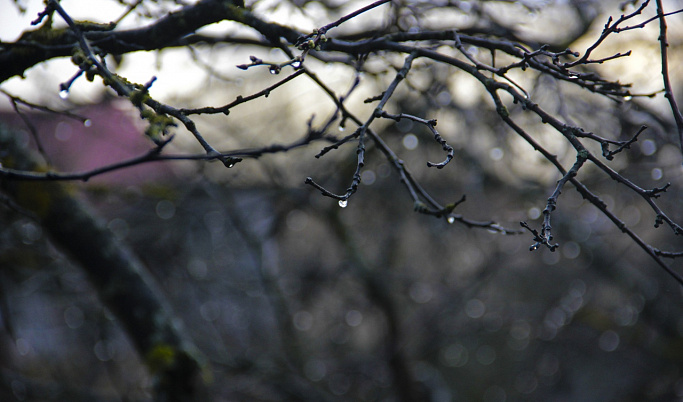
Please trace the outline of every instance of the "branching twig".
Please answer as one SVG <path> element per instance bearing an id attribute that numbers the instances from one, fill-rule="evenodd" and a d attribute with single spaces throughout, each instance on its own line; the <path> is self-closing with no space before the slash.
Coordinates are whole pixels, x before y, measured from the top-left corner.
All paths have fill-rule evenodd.
<path id="1" fill-rule="evenodd" d="M 89 42 L 85 37 L 79 27 L 71 18 L 62 7 L 58 1 L 54 0 L 50 0 L 48 4 L 50 8 L 54 9 L 65 21 L 77 37 L 81 49 L 87 58 L 87 64 L 92 64 L 103 77 L 104 81 L 116 91 L 119 95 L 128 97 L 141 110 L 143 117 L 145 115 L 142 109 L 142 102 L 154 109 L 156 113 L 163 116 L 170 115 L 182 122 L 186 129 L 192 133 L 196 139 L 205 150 L 209 156 L 214 157 L 221 160 L 226 167 L 231 168 L 241 159 L 229 157 L 225 158 L 207 142 L 197 129 L 195 123 L 184 114 L 172 107 L 161 103 L 152 99 L 146 94 L 154 79 L 147 85 L 137 91 L 131 88 L 128 84 L 112 73 L 106 67 L 98 58 L 95 54 Z M 151 137 L 156 142 L 157 138 Z"/>
<path id="2" fill-rule="evenodd" d="M 619 153 L 625 149 L 629 149 L 631 144 L 635 143 L 638 139 L 639 135 L 648 128 L 643 124 L 633 137 L 627 141 L 617 142 L 604 139 L 599 139 L 601 144 L 602 152 L 603 156 L 608 160 L 613 160 L 614 156 Z M 609 143 L 617 143 L 619 144 L 618 148 L 613 151 L 609 151 Z"/>
<path id="3" fill-rule="evenodd" d="M 358 139 L 357 158 L 357 166 L 350 186 L 343 195 L 339 195 L 332 193 L 317 183 L 310 177 L 306 178 L 305 183 L 311 185 L 320 191 L 323 195 L 340 200 L 340 206 L 345 206 L 348 199 L 357 189 L 361 181 L 361 171 L 365 163 L 365 143 L 364 137 L 375 118 L 382 117 L 383 108 L 393 94 L 398 85 L 407 75 L 411 67 L 415 54 L 410 54 L 406 59 L 403 66 L 398 72 L 395 78 L 384 93 L 382 98 L 370 117 L 360 127 L 354 134 Z"/>
<path id="4" fill-rule="evenodd" d="M 536 243 L 531 246 L 529 250 L 535 250 L 544 244 L 551 251 L 555 251 L 559 244 L 550 242 L 553 240 L 552 232 L 551 217 L 552 212 L 556 209 L 558 199 L 562 189 L 567 182 L 568 181 L 577 175 L 578 171 L 583 165 L 587 159 L 587 155 L 583 153 L 579 152 L 576 162 L 572 167 L 557 183 L 557 185 L 552 195 L 548 198 L 546 206 L 543 211 L 543 217 L 544 217 L 540 236 L 536 231 L 532 231 Z M 532 230 L 524 223 L 521 224 L 526 228 Z"/>
<path id="5" fill-rule="evenodd" d="M 618 33 L 619 25 L 625 21 L 629 20 L 641 14 L 648 5 L 651 0 L 645 0 L 638 9 L 627 15 L 623 15 L 616 21 L 612 25 L 612 17 L 609 17 L 599 38 L 587 49 L 582 57 L 572 62 L 565 63 L 561 66 L 564 68 L 570 68 L 579 65 L 588 63 L 589 58 L 593 51 L 598 48 L 603 41 L 612 33 Z"/>
<path id="6" fill-rule="evenodd" d="M 441 145 L 443 150 L 447 152 L 447 156 L 445 160 L 439 163 L 426 162 L 428 167 L 436 167 L 441 169 L 447 165 L 454 157 L 454 148 L 447 143 L 435 128 L 437 123 L 436 119 L 432 119 L 428 120 L 407 114 L 403 113 L 396 115 L 383 111 L 380 117 L 388 118 L 397 121 L 397 122 L 404 118 L 410 120 L 423 124 L 431 131 L 434 136 L 434 139 Z"/>

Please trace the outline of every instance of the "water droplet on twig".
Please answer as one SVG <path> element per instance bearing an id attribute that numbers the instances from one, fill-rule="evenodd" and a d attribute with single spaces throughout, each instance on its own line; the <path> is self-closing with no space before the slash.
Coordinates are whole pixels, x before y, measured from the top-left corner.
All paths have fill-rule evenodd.
<path id="1" fill-rule="evenodd" d="M 339 203 L 338 203 L 341 208 L 346 208 L 348 204 L 348 201 L 346 200 L 340 200 Z"/>

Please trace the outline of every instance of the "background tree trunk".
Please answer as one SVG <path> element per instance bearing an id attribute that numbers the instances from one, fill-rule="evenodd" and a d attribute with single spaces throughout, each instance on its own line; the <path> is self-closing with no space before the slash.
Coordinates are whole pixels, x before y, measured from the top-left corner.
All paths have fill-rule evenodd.
<path id="1" fill-rule="evenodd" d="M 149 272 L 140 260 L 127 246 L 116 239 L 85 201 L 78 199 L 75 188 L 67 183 L 59 182 L 44 183 L 2 181 L 2 189 L 17 209 L 36 218 L 49 234 L 54 244 L 80 264 L 97 290 L 102 301 L 121 321 L 131 339 L 155 380 L 156 399 L 167 401 L 185 401 L 198 398 L 204 359 L 199 351 L 183 333 L 183 329 L 173 317 L 169 303 Z M 0 161 L 3 167 L 26 170 L 44 170 L 39 157 L 17 139 L 21 136 L 4 126 L 0 126 Z"/>

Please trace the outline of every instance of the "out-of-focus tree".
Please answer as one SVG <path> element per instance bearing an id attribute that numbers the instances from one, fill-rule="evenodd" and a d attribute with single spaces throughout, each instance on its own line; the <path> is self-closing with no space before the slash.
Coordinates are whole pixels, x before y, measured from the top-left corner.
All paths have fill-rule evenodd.
<path id="1" fill-rule="evenodd" d="M 676 2 L 518 1 L 222 1 L 218 0 L 85 2 L 48 0 L 7 4 L 19 13 L 38 6 L 37 15 L 17 37 L 0 41 L 0 88 L 10 108 L 0 129 L 1 245 L 3 396 L 16 399 L 299 400 L 597 400 L 666 400 L 683 396 L 681 373 L 681 248 L 683 118 L 676 102 L 681 33 Z M 128 171 L 150 172 L 140 176 L 111 176 Z"/>

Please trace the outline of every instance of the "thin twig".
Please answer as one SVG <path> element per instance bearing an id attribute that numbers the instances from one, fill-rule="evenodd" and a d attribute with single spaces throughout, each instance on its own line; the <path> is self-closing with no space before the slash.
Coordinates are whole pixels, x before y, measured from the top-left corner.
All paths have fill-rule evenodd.
<path id="1" fill-rule="evenodd" d="M 268 97 L 272 91 L 306 72 L 302 69 L 296 71 L 278 82 L 254 94 L 246 96 L 239 96 L 232 102 L 220 107 L 208 107 L 188 109 L 178 109 L 179 113 L 184 115 L 201 114 L 217 114 L 221 113 L 227 115 L 229 114 L 230 109 L 240 104 L 245 103 L 260 97 Z"/>
<path id="2" fill-rule="evenodd" d="M 363 13 L 386 3 L 390 2 L 392 0 L 379 0 L 367 6 L 350 13 L 331 23 L 326 25 L 319 29 L 319 32 L 325 33 L 331 29 L 339 26 L 345 22 Z"/>

